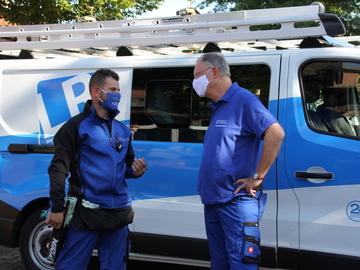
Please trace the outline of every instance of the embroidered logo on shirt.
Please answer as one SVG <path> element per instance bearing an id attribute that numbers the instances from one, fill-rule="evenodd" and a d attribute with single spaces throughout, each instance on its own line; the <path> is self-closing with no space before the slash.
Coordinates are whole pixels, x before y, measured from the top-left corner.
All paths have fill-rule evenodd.
<path id="1" fill-rule="evenodd" d="M 126 142 L 130 140 L 130 138 L 117 137 L 118 142 L 119 141 Z"/>
<path id="2" fill-rule="evenodd" d="M 226 127 L 228 120 L 216 120 L 215 125 L 215 127 L 222 127 L 222 128 Z"/>

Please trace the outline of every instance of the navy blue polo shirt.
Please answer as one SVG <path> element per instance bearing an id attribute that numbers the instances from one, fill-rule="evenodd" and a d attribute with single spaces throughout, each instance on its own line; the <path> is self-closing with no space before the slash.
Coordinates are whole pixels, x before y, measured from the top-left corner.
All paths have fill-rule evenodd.
<path id="1" fill-rule="evenodd" d="M 203 204 L 214 204 L 225 203 L 231 200 L 237 195 L 232 194 L 237 187 L 232 184 L 240 178 L 248 178 L 254 174 L 258 164 L 260 156 L 260 143 L 262 134 L 268 127 L 277 122 L 276 118 L 264 107 L 259 98 L 246 89 L 239 87 L 237 83 L 233 83 L 223 97 L 216 102 L 212 101 L 210 105 L 213 109 L 211 122 L 204 138 L 204 148 L 200 168 L 197 188 Z"/>

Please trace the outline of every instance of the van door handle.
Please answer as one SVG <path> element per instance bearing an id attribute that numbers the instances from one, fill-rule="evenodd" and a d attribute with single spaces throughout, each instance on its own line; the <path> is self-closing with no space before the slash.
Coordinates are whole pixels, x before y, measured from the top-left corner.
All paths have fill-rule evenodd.
<path id="1" fill-rule="evenodd" d="M 330 172 L 328 172 L 324 169 L 320 167 L 312 167 L 305 171 L 296 171 L 294 175 L 296 178 L 301 179 L 305 179 L 309 181 L 310 182 L 318 184 L 322 183 L 328 180 L 332 180 L 334 178 L 334 174 Z"/>
<path id="2" fill-rule="evenodd" d="M 322 173 L 313 173 L 305 171 L 298 171 L 296 172 L 295 173 L 295 177 L 301 179 L 306 179 L 310 178 L 315 179 L 323 179 L 330 180 L 334 178 L 334 174 L 330 172 Z"/>

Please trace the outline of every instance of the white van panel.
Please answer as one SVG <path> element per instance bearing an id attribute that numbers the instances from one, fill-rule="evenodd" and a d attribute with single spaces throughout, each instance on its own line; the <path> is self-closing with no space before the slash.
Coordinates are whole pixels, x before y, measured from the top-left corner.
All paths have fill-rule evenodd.
<path id="1" fill-rule="evenodd" d="M 121 114 L 116 118 L 129 126 L 131 99 L 131 88 L 132 76 L 131 61 L 123 61 L 121 69 L 115 67 L 120 63 L 113 59 L 106 61 L 95 59 L 83 59 L 76 61 L 74 65 L 71 61 L 59 60 L 49 60 L 37 61 L 37 65 L 33 67 L 33 63 L 26 60 L 22 61 L 0 61 L 0 71 L 2 74 L 0 84 L 0 120 L 1 124 L 4 129 L 0 135 L 5 136 L 23 134 L 38 134 L 40 143 L 50 143 L 53 136 L 66 120 L 82 111 L 83 103 L 90 98 L 88 83 L 92 73 L 98 68 L 112 66 L 114 66 L 113 70 L 119 74 L 120 78 L 120 90 L 122 97 L 119 107 Z"/>
<path id="2" fill-rule="evenodd" d="M 301 202 L 300 221 L 300 245 L 301 249 L 348 255 L 359 256 L 359 243 L 360 217 L 358 209 L 359 205 L 359 195 L 360 185 L 353 186 L 332 186 L 324 187 L 302 188 L 297 190 L 296 194 Z M 357 213 L 350 218 L 352 211 Z"/>

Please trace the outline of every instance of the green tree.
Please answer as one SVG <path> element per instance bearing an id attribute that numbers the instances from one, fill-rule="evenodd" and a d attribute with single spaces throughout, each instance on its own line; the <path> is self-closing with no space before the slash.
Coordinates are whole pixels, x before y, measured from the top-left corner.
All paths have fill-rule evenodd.
<path id="1" fill-rule="evenodd" d="M 7 21 L 14 24 L 23 25 L 33 24 L 54 23 L 69 22 L 77 18 L 92 14 L 101 20 L 112 20 L 117 19 L 132 18 L 145 12 L 155 10 L 165 0 L 81 0 L 0 0 L 0 13 L 4 18 Z"/>
<path id="2" fill-rule="evenodd" d="M 241 10 L 269 8 L 283 7 L 296 6 L 309 5 L 316 0 L 277 0 L 273 1 L 259 0 L 199 0 L 198 8 L 202 9 L 211 5 L 214 5 L 213 12 L 219 12 Z M 332 13 L 337 14 L 344 24 L 347 31 L 346 35 L 360 35 L 360 0 L 324 0 L 326 1 L 319 1 L 324 4 L 326 13 Z"/>

